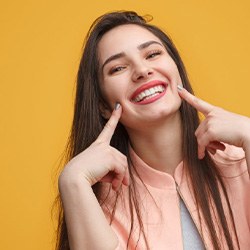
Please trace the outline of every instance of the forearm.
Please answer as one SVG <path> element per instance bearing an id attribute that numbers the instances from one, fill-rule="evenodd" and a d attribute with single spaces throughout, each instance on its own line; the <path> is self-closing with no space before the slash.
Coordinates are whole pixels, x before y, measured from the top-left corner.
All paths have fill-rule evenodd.
<path id="1" fill-rule="evenodd" d="M 117 238 L 115 234 L 112 230 L 95 196 L 89 183 L 81 179 L 77 180 L 72 180 L 72 178 L 67 178 L 64 176 L 59 178 L 59 188 L 62 200 L 64 211 L 68 234 L 70 246 L 70 250 L 78 250 L 89 249 L 93 250 L 106 249 L 110 250 L 115 248 L 118 244 Z"/>
<path id="2" fill-rule="evenodd" d="M 248 169 L 249 177 L 250 179 L 250 118 L 248 117 L 243 117 L 245 118 L 245 122 L 242 128 L 242 130 L 244 133 L 242 136 L 243 140 L 242 138 L 243 143 L 242 141 L 243 150 L 245 151 L 246 161 Z"/>

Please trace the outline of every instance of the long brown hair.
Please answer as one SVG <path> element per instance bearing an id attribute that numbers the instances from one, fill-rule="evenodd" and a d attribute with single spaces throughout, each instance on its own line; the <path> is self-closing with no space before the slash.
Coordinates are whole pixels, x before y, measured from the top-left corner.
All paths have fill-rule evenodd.
<path id="1" fill-rule="evenodd" d="M 73 122 L 66 150 L 65 159 L 66 162 L 90 146 L 95 140 L 105 125 L 106 121 L 101 115 L 99 108 L 100 101 L 104 101 L 100 89 L 98 76 L 99 68 L 97 49 L 98 43 L 104 34 L 115 27 L 126 24 L 135 24 L 148 30 L 160 39 L 177 66 L 183 85 L 189 92 L 193 93 L 183 62 L 176 48 L 170 38 L 161 30 L 156 26 L 148 24 L 147 19 L 140 16 L 136 13 L 132 11 L 121 11 L 106 14 L 98 18 L 90 28 L 86 38 L 82 56 L 78 72 L 76 93 Z M 202 161 L 197 158 L 197 141 L 195 137 L 195 131 L 199 124 L 198 112 L 184 101 L 180 108 L 182 122 L 183 136 L 183 159 L 184 165 L 188 174 L 200 216 L 202 215 L 208 228 L 213 247 L 217 250 L 221 249 L 220 237 L 216 232 L 216 223 L 221 227 L 229 249 L 234 249 L 239 248 L 239 244 L 232 213 L 225 186 L 218 170 L 208 153 Z M 128 147 L 129 142 L 129 138 L 123 125 L 119 123 L 111 141 L 111 145 L 119 150 L 128 157 L 131 184 L 129 187 L 129 203 L 131 214 L 131 228 L 127 246 L 133 231 L 134 219 L 138 220 L 144 238 L 147 245 L 147 238 L 143 229 L 143 222 L 140 215 L 140 210 L 137 197 L 136 186 L 133 176 L 131 172 L 133 165 L 130 159 Z M 69 245 L 65 220 L 59 193 L 56 199 L 58 213 L 58 224 L 57 233 L 56 250 L 70 250 Z M 100 203 L 103 198 L 101 195 L 101 186 L 98 182 L 92 187 Z M 225 197 L 230 216 L 226 218 L 221 199 L 221 194 Z M 216 222 L 211 220 L 211 215 L 214 214 L 211 204 L 214 206 L 218 219 Z M 233 233 L 236 237 L 237 241 L 237 246 L 233 246 Z M 229 227 L 230 222 L 233 226 L 233 232 L 230 232 Z M 121 193 L 117 191 L 117 199 Z M 133 215 L 133 208 L 137 212 Z"/>

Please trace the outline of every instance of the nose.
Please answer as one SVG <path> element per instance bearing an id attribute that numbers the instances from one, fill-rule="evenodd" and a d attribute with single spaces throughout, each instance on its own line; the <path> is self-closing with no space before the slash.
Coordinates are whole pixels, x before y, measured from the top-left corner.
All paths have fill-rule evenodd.
<path id="1" fill-rule="evenodd" d="M 135 66 L 132 77 L 132 79 L 135 83 L 136 82 L 143 80 L 145 80 L 151 76 L 152 74 L 153 76 L 153 72 L 152 67 L 151 69 L 148 65 L 141 63 L 140 64 Z"/>

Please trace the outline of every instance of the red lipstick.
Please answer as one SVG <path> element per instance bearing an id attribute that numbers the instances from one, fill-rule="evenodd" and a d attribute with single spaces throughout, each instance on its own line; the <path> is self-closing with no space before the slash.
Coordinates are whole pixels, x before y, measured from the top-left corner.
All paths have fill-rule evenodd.
<path id="1" fill-rule="evenodd" d="M 166 93 L 167 83 L 162 81 L 156 80 L 149 82 L 145 84 L 144 84 L 137 89 L 135 91 L 132 95 L 131 98 L 132 102 L 136 104 L 147 104 L 153 102 L 162 97 Z M 159 85 L 163 86 L 164 87 L 164 91 L 159 93 L 158 91 L 157 95 L 155 95 L 153 96 L 148 98 L 144 98 L 144 100 L 140 101 L 135 101 L 136 97 L 141 93 L 144 91 Z"/>

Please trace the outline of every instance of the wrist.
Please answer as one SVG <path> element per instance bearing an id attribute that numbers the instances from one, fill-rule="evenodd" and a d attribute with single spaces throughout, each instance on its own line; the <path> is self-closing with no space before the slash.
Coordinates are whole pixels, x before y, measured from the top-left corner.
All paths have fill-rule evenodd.
<path id="1" fill-rule="evenodd" d="M 85 185 L 91 187 L 91 185 L 87 179 L 88 178 L 83 178 L 85 177 L 79 174 L 73 173 L 69 171 L 63 171 L 60 175 L 58 181 L 59 189 L 61 190 L 64 188 L 71 188 Z"/>
<path id="2" fill-rule="evenodd" d="M 243 137 L 242 142 L 242 146 L 244 150 L 250 150 L 250 118 L 247 117 L 246 119 L 247 119 L 245 124 L 246 124 L 243 131 L 244 131 L 244 135 L 241 137 Z"/>

